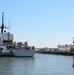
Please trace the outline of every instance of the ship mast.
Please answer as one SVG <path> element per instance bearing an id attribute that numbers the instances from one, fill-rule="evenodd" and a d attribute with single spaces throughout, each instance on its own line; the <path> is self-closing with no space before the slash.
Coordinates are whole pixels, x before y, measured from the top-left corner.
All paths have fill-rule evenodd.
<path id="1" fill-rule="evenodd" d="M 3 35 L 4 29 L 4 28 L 8 28 L 9 27 L 5 27 L 4 24 L 4 12 L 2 12 L 2 24 L 0 28 L 1 28 L 1 32 Z"/>
<path id="2" fill-rule="evenodd" d="M 4 29 L 4 12 L 2 12 L 2 24 L 0 28 L 1 28 L 1 33 L 3 33 Z"/>

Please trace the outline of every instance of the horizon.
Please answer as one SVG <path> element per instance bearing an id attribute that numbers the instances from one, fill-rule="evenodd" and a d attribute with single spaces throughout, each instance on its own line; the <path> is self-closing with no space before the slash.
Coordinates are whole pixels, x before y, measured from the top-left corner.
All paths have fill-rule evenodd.
<path id="1" fill-rule="evenodd" d="M 73 35 L 74 29 L 74 9 L 73 11 L 74 5 L 74 0 L 61 0 L 63 1 L 55 0 L 29 0 L 25 1 L 27 0 L 15 1 L 16 0 L 11 1 L 7 0 L 8 1 L 4 0 L 1 0 L 0 3 L 0 25 L 2 22 L 2 12 L 4 12 L 4 18 L 5 26 L 10 27 L 10 29 L 5 31 L 12 32 L 10 33 L 14 34 L 14 41 L 20 42 L 24 42 L 28 40 L 29 45 L 34 46 L 37 48 L 44 48 L 42 47 L 54 48 L 58 47 L 59 43 L 61 45 L 69 44 L 68 45 L 73 43 L 73 41 L 74 33 Z"/>

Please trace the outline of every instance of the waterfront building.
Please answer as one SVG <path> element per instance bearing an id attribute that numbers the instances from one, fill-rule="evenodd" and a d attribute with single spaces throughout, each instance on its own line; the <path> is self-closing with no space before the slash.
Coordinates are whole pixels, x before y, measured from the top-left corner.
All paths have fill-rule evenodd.
<path id="1" fill-rule="evenodd" d="M 70 45 L 64 44 L 66 45 L 58 45 L 58 50 L 61 51 L 65 51 L 69 52 L 72 46 L 70 43 Z"/>

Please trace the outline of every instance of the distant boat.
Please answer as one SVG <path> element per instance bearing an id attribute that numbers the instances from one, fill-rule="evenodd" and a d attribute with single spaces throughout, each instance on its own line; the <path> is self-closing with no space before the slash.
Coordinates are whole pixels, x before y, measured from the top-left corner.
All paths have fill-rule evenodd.
<path id="1" fill-rule="evenodd" d="M 13 43 L 13 34 L 12 34 L 3 30 L 6 28 L 7 28 L 9 27 L 5 27 L 4 24 L 4 12 L 2 12 L 2 24 L 0 28 L 1 28 L 0 39 L 0 56 L 18 56 L 16 57 L 20 56 L 24 56 L 28 57 L 31 56 L 31 57 L 35 55 L 35 51 L 34 48 L 35 50 L 34 46 L 30 47 L 32 46 L 28 46 L 28 42 L 25 42 L 25 45 L 20 45 L 20 42 L 18 46 Z"/>

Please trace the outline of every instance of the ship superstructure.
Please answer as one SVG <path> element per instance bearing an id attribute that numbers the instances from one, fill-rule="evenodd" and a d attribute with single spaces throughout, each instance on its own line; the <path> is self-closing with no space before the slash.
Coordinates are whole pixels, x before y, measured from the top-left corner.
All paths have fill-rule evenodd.
<path id="1" fill-rule="evenodd" d="M 29 47 L 26 41 L 25 44 L 26 45 L 20 45 L 23 43 L 18 43 L 18 45 L 15 45 L 14 41 L 13 43 L 13 37 L 14 39 L 13 34 L 10 33 L 5 31 L 4 29 L 9 27 L 5 27 L 4 22 L 4 12 L 2 12 L 2 24 L 0 28 L 1 28 L 0 39 L 0 56 L 33 56 L 35 54 L 34 45 L 33 47 Z"/>

